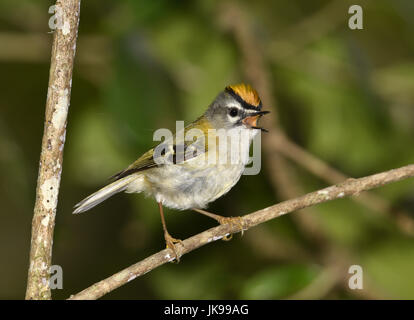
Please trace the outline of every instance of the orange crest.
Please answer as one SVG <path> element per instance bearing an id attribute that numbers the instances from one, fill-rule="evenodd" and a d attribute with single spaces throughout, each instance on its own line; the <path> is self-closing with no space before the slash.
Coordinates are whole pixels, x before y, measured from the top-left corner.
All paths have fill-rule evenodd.
<path id="1" fill-rule="evenodd" d="M 242 84 L 238 84 L 236 85 L 230 85 L 225 89 L 230 89 L 234 91 L 242 100 L 251 105 L 255 107 L 259 106 L 261 101 L 258 94 L 256 90 L 251 87 L 250 85 Z"/>

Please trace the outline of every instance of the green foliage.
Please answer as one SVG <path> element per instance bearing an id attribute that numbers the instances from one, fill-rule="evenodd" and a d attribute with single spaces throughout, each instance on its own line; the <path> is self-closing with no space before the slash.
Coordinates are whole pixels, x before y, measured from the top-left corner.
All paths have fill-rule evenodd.
<path id="1" fill-rule="evenodd" d="M 288 297 L 308 285 L 314 280 L 318 273 L 318 269 L 313 266 L 305 265 L 289 264 L 291 265 L 281 265 L 262 270 L 247 280 L 242 291 L 242 299 L 279 299 Z"/>
<path id="2" fill-rule="evenodd" d="M 414 249 L 411 239 L 398 239 L 387 238 L 386 240 L 374 245 L 365 252 L 362 258 L 365 274 L 368 278 L 369 283 L 374 284 L 381 290 L 385 297 L 392 299 L 412 299 L 414 295 L 414 279 L 411 274 L 414 269 Z"/>

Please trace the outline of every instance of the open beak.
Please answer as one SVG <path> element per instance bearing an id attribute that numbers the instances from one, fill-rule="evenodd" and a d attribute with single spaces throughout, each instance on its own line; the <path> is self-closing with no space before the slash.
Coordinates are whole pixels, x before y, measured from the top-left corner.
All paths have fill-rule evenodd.
<path id="1" fill-rule="evenodd" d="M 258 129 L 265 132 L 269 132 L 265 129 L 257 126 L 257 122 L 260 117 L 270 112 L 268 111 L 258 111 L 246 117 L 242 120 L 242 123 L 249 127 L 253 129 Z"/>

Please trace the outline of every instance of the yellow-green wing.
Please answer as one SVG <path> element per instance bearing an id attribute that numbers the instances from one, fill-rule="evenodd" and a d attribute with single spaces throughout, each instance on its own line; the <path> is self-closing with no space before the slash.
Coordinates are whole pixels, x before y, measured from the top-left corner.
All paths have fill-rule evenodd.
<path id="1" fill-rule="evenodd" d="M 182 141 L 182 139 L 177 141 L 177 135 L 174 135 L 171 141 L 165 141 L 145 153 L 133 163 L 124 170 L 114 175 L 110 178 L 117 180 L 137 172 L 160 166 L 162 161 L 156 161 L 158 157 L 163 156 L 170 163 L 176 164 L 177 162 L 186 161 L 196 156 L 208 151 L 208 143 L 203 139 L 199 139 L 195 141 Z M 203 137 L 206 137 L 207 131 L 211 128 L 205 118 L 201 117 L 191 124 L 184 128 L 184 138 L 189 131 L 189 130 L 197 128 L 203 133 Z M 154 155 L 155 150 L 157 150 L 156 155 Z M 157 152 L 164 149 L 165 151 Z"/>
<path id="2" fill-rule="evenodd" d="M 124 170 L 119 172 L 114 175 L 109 178 L 111 179 L 118 180 L 129 175 L 133 173 L 151 168 L 157 166 L 153 158 L 154 148 L 145 153 L 133 163 Z"/>

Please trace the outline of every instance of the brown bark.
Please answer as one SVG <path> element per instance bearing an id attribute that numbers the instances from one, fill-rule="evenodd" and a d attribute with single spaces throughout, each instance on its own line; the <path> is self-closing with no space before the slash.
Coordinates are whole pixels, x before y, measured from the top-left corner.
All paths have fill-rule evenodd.
<path id="1" fill-rule="evenodd" d="M 56 13 L 61 22 L 54 32 L 46 107 L 43 139 L 42 142 L 34 212 L 32 223 L 32 234 L 31 241 L 30 262 L 26 295 L 26 299 L 51 299 L 51 292 L 49 284 L 49 271 L 51 264 L 54 226 L 61 177 L 67 117 L 71 92 L 72 74 L 78 29 L 80 9 L 80 0 L 63 0 L 56 2 Z"/>

